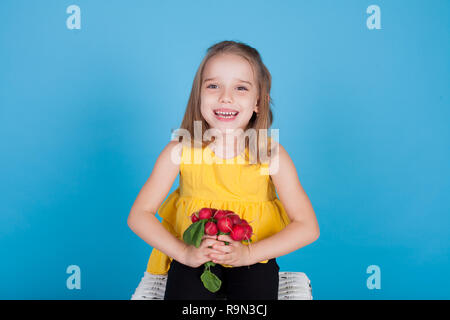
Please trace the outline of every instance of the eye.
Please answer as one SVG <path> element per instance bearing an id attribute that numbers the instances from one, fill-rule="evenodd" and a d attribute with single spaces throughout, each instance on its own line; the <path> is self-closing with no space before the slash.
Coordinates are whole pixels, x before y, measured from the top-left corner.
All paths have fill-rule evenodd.
<path id="1" fill-rule="evenodd" d="M 248 89 L 244 86 L 239 86 L 238 89 L 242 89 L 241 88 L 244 90 L 237 90 L 240 91 L 248 91 Z M 211 84 L 206 87 L 207 88 L 215 89 L 214 87 L 212 88 L 210 87 L 213 86 L 217 87 L 217 85 L 213 84 Z"/>

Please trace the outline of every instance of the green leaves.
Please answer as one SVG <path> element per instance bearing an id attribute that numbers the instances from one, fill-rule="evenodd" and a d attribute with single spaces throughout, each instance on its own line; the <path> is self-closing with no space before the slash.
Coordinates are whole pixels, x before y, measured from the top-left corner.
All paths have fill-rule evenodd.
<path id="1" fill-rule="evenodd" d="M 205 225 L 208 221 L 208 219 L 202 219 L 192 224 L 187 228 L 183 234 L 183 241 L 189 245 L 194 245 L 197 249 L 200 245 L 204 235 Z M 216 292 L 220 289 L 222 282 L 215 274 L 210 271 L 210 267 L 217 265 L 211 261 L 209 261 L 204 264 L 205 268 L 200 278 L 205 288 L 212 292 Z"/>
<path id="2" fill-rule="evenodd" d="M 206 267 L 206 263 L 205 265 L 205 269 L 200 278 L 205 288 L 212 292 L 216 292 L 220 289 L 222 281 Z"/>
<path id="3" fill-rule="evenodd" d="M 183 241 L 189 245 L 193 245 L 197 248 L 201 245 L 202 238 L 204 235 L 205 224 L 208 220 L 204 219 L 196 222 L 192 224 L 187 228 L 183 234 Z"/>

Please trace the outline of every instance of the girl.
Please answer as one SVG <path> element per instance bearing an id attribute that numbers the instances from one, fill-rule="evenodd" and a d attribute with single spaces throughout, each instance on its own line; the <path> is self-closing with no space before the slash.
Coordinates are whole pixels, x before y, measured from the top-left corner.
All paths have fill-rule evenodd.
<path id="1" fill-rule="evenodd" d="M 271 138 L 267 141 L 266 134 L 272 123 L 273 117 L 270 105 L 271 76 L 257 50 L 241 42 L 223 41 L 209 48 L 196 73 L 186 111 L 179 131 L 183 133 L 168 143 L 157 159 L 152 172 L 133 204 L 128 219 L 128 226 L 153 248 L 146 271 L 152 274 L 168 274 L 164 299 L 278 299 L 278 266 L 275 258 L 294 251 L 315 241 L 319 236 L 319 228 L 314 211 L 308 197 L 300 184 L 295 166 L 285 149 Z M 231 210 L 250 222 L 254 232 L 250 246 L 234 241 L 226 235 L 204 237 L 199 248 L 184 243 L 181 236 L 191 223 L 190 214 L 204 207 Z M 203 264 L 210 260 L 217 264 L 210 269 L 222 280 L 221 289 L 215 293 L 208 292 L 200 280 Z M 180 186 L 162 203 L 179 173 L 180 177 Z M 154 216 L 158 210 L 162 223 Z"/>

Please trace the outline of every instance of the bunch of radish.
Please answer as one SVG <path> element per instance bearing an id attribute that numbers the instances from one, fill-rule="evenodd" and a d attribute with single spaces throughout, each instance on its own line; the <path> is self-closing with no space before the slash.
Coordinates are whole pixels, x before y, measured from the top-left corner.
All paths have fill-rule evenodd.
<path id="1" fill-rule="evenodd" d="M 230 210 L 222 210 L 211 208 L 203 208 L 195 212 L 190 216 L 192 223 L 185 231 L 183 234 L 183 240 L 188 244 L 193 245 L 198 248 L 200 246 L 202 239 L 205 234 L 210 236 L 219 235 L 229 235 L 234 241 L 251 242 L 251 237 L 253 233 L 252 227 L 249 224 L 245 219 L 241 219 L 237 214 Z M 216 265 L 211 261 L 204 263 L 205 269 L 201 277 L 201 279 L 205 287 L 212 292 L 215 292 L 220 289 L 221 283 L 220 279 L 210 271 L 210 267 Z M 225 244 L 229 245 L 226 241 Z"/>
<path id="2" fill-rule="evenodd" d="M 198 212 L 194 212 L 191 217 L 192 222 L 195 223 L 201 220 L 207 220 L 204 227 L 204 233 L 212 236 L 220 234 L 229 234 L 234 241 L 250 241 L 253 232 L 252 228 L 246 220 L 240 218 L 237 214 L 230 210 L 219 210 L 211 208 L 201 208 Z"/>

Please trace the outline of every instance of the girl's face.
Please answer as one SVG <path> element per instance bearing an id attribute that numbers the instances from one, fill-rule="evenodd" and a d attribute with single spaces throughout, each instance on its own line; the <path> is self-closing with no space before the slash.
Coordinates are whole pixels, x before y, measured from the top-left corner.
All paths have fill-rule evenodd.
<path id="1" fill-rule="evenodd" d="M 254 112 L 258 112 L 257 101 L 258 103 L 258 85 L 254 76 L 252 67 L 246 59 L 234 54 L 221 54 L 210 58 L 205 66 L 203 76 L 203 82 L 201 85 L 201 114 L 210 127 L 219 129 L 224 135 L 229 128 L 233 131 L 240 128 L 244 131 L 248 123 Z"/>

